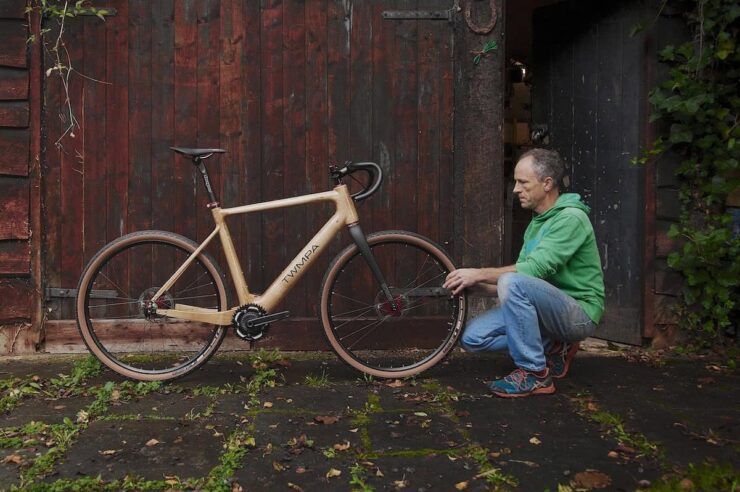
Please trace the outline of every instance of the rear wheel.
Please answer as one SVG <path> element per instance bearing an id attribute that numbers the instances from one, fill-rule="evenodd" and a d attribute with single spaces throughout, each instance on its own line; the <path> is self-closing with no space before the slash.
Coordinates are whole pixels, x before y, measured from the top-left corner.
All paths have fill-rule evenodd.
<path id="1" fill-rule="evenodd" d="M 157 314 L 157 309 L 173 309 L 177 304 L 221 311 L 227 304 L 226 292 L 219 269 L 214 261 L 204 253 L 200 253 L 179 278 L 174 285 L 155 301 L 150 301 L 159 289 L 197 248 L 197 244 L 182 236 L 162 231 L 143 231 L 124 236 L 105 246 L 89 263 L 80 280 L 76 305 L 78 328 L 87 347 L 101 362 L 123 376 L 140 380 L 168 380 L 185 375 L 205 363 L 216 350 L 226 334 L 226 327 L 191 321 L 173 319 Z"/>
<path id="2" fill-rule="evenodd" d="M 372 234 L 367 238 L 373 255 L 380 267 L 393 298 L 392 303 L 381 288 L 355 244 L 349 246 L 334 259 L 324 279 L 321 292 L 321 316 L 324 332 L 330 344 L 340 358 L 359 370 L 378 377 L 399 378 L 417 374 L 437 364 L 455 344 L 462 330 L 466 313 L 466 299 L 464 295 L 452 296 L 442 285 L 447 275 L 454 267 L 452 261 L 441 248 L 422 236 L 402 231 L 391 231 Z"/>

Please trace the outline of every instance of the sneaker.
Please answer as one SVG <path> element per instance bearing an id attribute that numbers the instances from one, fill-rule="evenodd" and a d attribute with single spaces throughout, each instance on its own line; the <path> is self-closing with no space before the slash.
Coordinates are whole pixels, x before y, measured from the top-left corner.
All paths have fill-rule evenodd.
<path id="1" fill-rule="evenodd" d="M 550 374 L 552 378 L 559 379 L 563 378 L 567 375 L 571 363 L 575 355 L 579 348 L 579 342 L 571 343 L 558 343 L 546 356 L 547 360 L 547 364 L 550 370 Z"/>
<path id="2" fill-rule="evenodd" d="M 555 392 L 555 388 L 549 373 L 549 369 L 545 369 L 545 374 L 541 376 L 523 369 L 518 368 L 509 375 L 501 379 L 493 381 L 488 385 L 491 392 L 498 396 L 507 398 L 522 397 L 538 394 L 551 394 Z"/>

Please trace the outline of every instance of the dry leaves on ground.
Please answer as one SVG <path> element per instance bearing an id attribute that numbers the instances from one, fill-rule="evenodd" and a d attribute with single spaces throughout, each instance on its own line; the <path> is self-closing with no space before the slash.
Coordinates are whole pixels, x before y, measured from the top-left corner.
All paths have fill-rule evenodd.
<path id="1" fill-rule="evenodd" d="M 330 425 L 336 423 L 339 419 L 339 417 L 335 416 L 324 416 L 318 415 L 314 417 L 314 421 L 321 424 L 326 425 Z"/>
<path id="2" fill-rule="evenodd" d="M 578 486 L 591 490 L 592 489 L 603 489 L 611 485 L 611 479 L 609 475 L 596 470 L 588 470 L 575 474 L 574 479 L 574 483 Z"/>

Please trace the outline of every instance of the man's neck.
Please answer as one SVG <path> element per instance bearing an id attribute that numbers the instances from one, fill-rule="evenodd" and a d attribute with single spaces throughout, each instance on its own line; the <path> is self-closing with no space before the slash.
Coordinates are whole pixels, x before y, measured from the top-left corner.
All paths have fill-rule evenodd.
<path id="1" fill-rule="evenodd" d="M 543 200 L 534 211 L 536 214 L 540 215 L 544 213 L 553 207 L 557 201 L 560 195 L 559 191 L 555 190 L 546 195 L 546 196 Z"/>

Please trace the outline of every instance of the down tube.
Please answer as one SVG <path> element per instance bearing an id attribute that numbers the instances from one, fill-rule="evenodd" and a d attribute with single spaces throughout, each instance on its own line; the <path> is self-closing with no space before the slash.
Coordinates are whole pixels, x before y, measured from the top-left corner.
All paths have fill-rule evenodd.
<path id="1" fill-rule="evenodd" d="M 258 300 L 261 306 L 271 313 L 316 260 L 345 224 L 342 213 L 335 213 L 321 229 L 309 242 L 303 249 L 281 273 Z"/>

